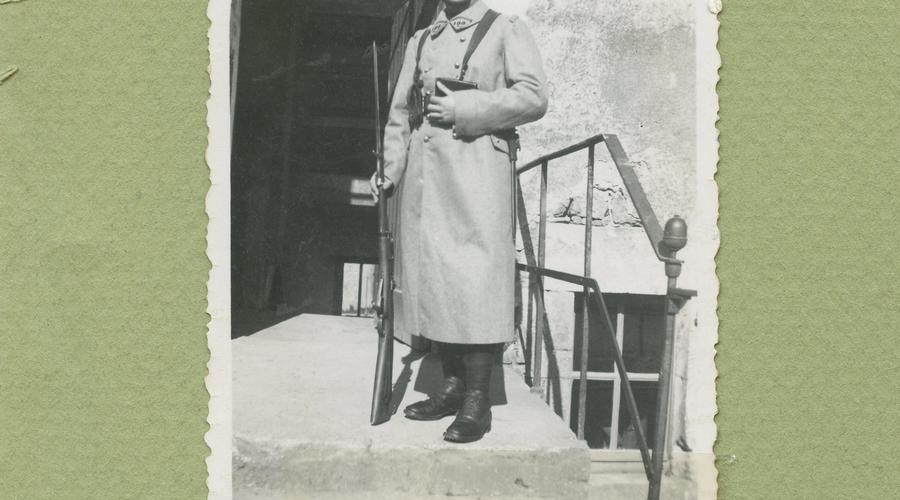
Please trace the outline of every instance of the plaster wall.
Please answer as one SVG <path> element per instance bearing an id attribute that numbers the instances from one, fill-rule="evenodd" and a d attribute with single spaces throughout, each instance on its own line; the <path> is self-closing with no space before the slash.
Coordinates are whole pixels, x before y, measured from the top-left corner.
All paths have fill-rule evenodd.
<path id="1" fill-rule="evenodd" d="M 526 161 L 599 133 L 616 133 L 636 167 L 637 173 L 659 218 L 663 221 L 675 214 L 687 215 L 693 206 L 695 179 L 695 56 L 692 2 L 661 0 L 618 0 L 613 2 L 589 0 L 536 0 L 517 2 L 494 0 L 486 3 L 502 8 L 518 5 L 512 12 L 523 14 L 540 47 L 548 76 L 550 103 L 547 115 L 538 122 L 522 127 L 523 147 L 520 157 Z M 635 222 L 629 204 L 605 191 L 621 194 L 621 185 L 612 163 L 600 147 L 595 176 L 595 223 L 621 225 Z M 576 209 L 584 205 L 586 152 L 585 152 L 551 165 L 548 207 L 553 212 L 573 198 Z M 537 201 L 538 177 L 535 172 L 523 180 L 527 200 Z M 536 214 L 537 205 L 530 203 L 530 214 Z"/>

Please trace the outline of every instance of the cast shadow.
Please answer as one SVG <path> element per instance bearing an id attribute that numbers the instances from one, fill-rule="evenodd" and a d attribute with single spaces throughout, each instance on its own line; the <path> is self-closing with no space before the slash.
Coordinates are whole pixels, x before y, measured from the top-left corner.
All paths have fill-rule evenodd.
<path id="1" fill-rule="evenodd" d="M 411 350 L 407 355 L 402 358 L 403 367 L 394 384 L 392 389 L 390 405 L 390 414 L 394 415 L 402 402 L 406 392 L 407 388 L 412 376 L 412 363 L 428 355 L 427 351 Z"/>
<path id="2" fill-rule="evenodd" d="M 529 279 L 526 321 L 526 330 L 524 347 L 525 365 L 525 380 L 528 385 L 542 387 L 542 382 L 533 380 L 534 337 L 537 333 L 533 320 L 540 320 L 542 333 L 541 339 L 547 362 L 546 373 L 541 378 L 546 377 L 547 385 L 543 395 L 545 402 L 552 407 L 554 412 L 559 416 L 563 416 L 560 373 L 555 344 L 544 305 L 543 278 L 530 273 Z M 537 267 L 538 263 L 527 217 L 523 192 L 520 181 L 516 179 L 516 202 L 517 220 L 526 262 L 530 266 Z M 522 307 L 520 303 L 516 319 L 517 328 L 521 333 Z M 534 318 L 535 304 L 540 303 L 543 314 L 541 318 Z M 518 286 L 521 282 L 519 278 L 521 272 L 517 267 L 517 298 L 520 294 Z"/>

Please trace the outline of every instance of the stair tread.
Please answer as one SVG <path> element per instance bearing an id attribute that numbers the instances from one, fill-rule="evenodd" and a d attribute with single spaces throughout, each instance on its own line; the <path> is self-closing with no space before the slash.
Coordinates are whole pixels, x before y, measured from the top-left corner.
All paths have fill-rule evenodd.
<path id="1" fill-rule="evenodd" d="M 233 340 L 233 417 L 235 456 L 235 487 L 245 492 L 238 498 L 271 498 L 264 495 L 291 490 L 341 494 L 356 488 L 423 496 L 428 494 L 462 496 L 494 495 L 533 496 L 552 486 L 586 494 L 590 465 L 589 451 L 543 401 L 531 393 L 520 377 L 509 368 L 502 370 L 507 404 L 493 407 L 493 430 L 478 442 L 462 445 L 444 442 L 441 435 L 452 419 L 421 423 L 403 418 L 401 409 L 389 422 L 373 427 L 368 422 L 377 339 L 371 318 L 300 315 L 256 334 Z M 434 358 L 413 361 L 408 368 L 408 384 L 400 408 L 425 396 L 420 392 L 434 383 Z M 411 351 L 398 342 L 395 346 L 394 380 L 402 376 L 403 357 Z M 474 466 L 489 471 L 482 483 L 463 484 Z M 408 477 L 389 478 L 385 476 L 415 475 L 415 482 Z"/>

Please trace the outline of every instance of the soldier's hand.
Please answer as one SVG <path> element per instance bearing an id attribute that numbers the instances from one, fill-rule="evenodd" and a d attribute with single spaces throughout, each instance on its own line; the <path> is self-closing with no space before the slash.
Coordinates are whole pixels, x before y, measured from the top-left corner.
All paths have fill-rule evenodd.
<path id="1" fill-rule="evenodd" d="M 377 172 L 374 173 L 370 179 L 370 189 L 373 199 L 376 204 L 378 203 L 379 197 L 378 181 L 379 181 Z M 384 188 L 385 192 L 390 192 L 393 186 L 393 182 L 389 178 L 385 177 L 384 184 Z"/>
<path id="2" fill-rule="evenodd" d="M 428 107 L 426 111 L 426 117 L 430 122 L 445 125 L 453 125 L 455 122 L 455 100 L 452 91 L 446 87 L 443 83 L 437 82 L 438 88 L 442 90 L 446 95 L 442 96 L 431 95 Z"/>

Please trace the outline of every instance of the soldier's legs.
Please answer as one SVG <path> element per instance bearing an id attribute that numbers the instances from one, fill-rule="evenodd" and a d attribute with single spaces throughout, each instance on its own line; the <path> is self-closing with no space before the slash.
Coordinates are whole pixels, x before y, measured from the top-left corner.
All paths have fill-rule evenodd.
<path id="1" fill-rule="evenodd" d="M 462 357 L 463 353 L 456 344 L 436 343 L 438 348 L 437 354 L 440 358 L 443 370 L 443 381 L 441 389 L 435 394 L 424 400 L 412 404 L 403 409 L 406 417 L 415 420 L 436 420 L 448 416 L 456 414 L 462 405 L 465 392 L 465 370 Z"/>
<path id="2" fill-rule="evenodd" d="M 444 434 L 444 439 L 453 442 L 464 443 L 476 441 L 482 438 L 484 434 L 490 430 L 492 417 L 491 413 L 490 390 L 490 384 L 493 366 L 500 344 L 470 344 L 468 345 L 457 345 L 465 372 L 465 380 L 466 390 L 462 405 L 454 421 Z"/>

